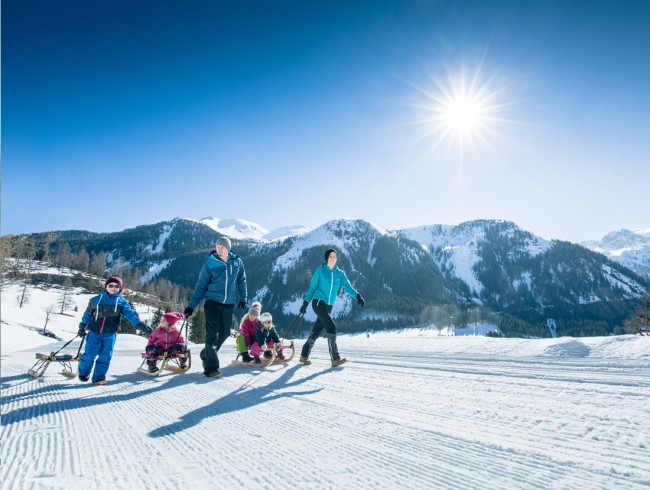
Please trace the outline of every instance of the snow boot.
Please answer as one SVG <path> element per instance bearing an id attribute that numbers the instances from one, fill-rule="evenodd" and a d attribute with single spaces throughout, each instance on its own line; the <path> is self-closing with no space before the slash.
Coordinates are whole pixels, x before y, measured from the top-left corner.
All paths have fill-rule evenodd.
<path id="1" fill-rule="evenodd" d="M 273 358 L 272 357 L 272 352 L 268 351 L 265 351 L 264 354 L 264 358 L 269 359 Z"/>
<path id="2" fill-rule="evenodd" d="M 90 375 L 83 375 L 79 374 L 79 376 L 78 376 L 80 381 L 85 382 L 89 381 L 90 377 Z"/>
<path id="3" fill-rule="evenodd" d="M 276 353 L 276 358 L 280 360 L 284 360 L 285 358 L 283 353 L 281 350 Z"/>
<path id="4" fill-rule="evenodd" d="M 246 352 L 241 354 L 242 358 L 242 362 L 244 362 L 249 363 L 253 361 L 253 358 L 248 354 L 250 353 Z"/>
<path id="5" fill-rule="evenodd" d="M 254 359 L 254 363 L 257 364 L 261 364 L 261 360 L 259 356 L 254 356 L 253 359 Z"/>
<path id="6" fill-rule="evenodd" d="M 307 357 L 301 356 L 300 357 L 299 362 L 306 366 L 311 364 L 311 362 Z"/>
<path id="7" fill-rule="evenodd" d="M 159 371 L 159 368 L 157 366 L 153 365 L 148 365 L 148 372 L 151 373 L 155 373 Z"/>
<path id="8" fill-rule="evenodd" d="M 93 385 L 102 386 L 106 385 L 108 383 L 104 380 L 98 380 L 94 382 L 93 381 Z"/>
<path id="9" fill-rule="evenodd" d="M 205 370 L 204 375 L 207 377 L 217 378 L 220 377 L 220 372 L 216 369 L 212 370 L 206 371 Z"/>
<path id="10" fill-rule="evenodd" d="M 333 367 L 337 367 L 347 362 L 348 361 L 344 358 L 338 358 L 340 359 L 332 360 L 331 365 Z"/>

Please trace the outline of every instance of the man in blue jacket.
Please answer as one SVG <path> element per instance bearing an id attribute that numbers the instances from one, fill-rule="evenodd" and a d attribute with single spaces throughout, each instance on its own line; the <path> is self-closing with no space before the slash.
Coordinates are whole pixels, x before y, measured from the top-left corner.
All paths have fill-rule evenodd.
<path id="1" fill-rule="evenodd" d="M 184 312 L 186 316 L 190 316 L 201 301 L 205 299 L 206 336 L 205 347 L 201 352 L 205 377 L 220 377 L 219 362 L 217 351 L 229 336 L 235 302 L 240 311 L 246 310 L 247 292 L 246 277 L 243 262 L 239 256 L 231 252 L 231 242 L 228 237 L 222 236 L 217 240 L 216 250 L 211 252 L 199 275 L 194 291 Z"/>
<path id="2" fill-rule="evenodd" d="M 340 358 L 336 341 L 336 325 L 330 315 L 340 287 L 350 296 L 356 299 L 359 305 L 364 306 L 365 302 L 361 295 L 353 288 L 344 272 L 336 266 L 337 258 L 337 253 L 333 248 L 325 251 L 324 257 L 326 262 L 316 269 L 313 275 L 309 289 L 304 298 L 300 313 L 304 315 L 310 300 L 317 318 L 310 335 L 302 348 L 300 362 L 305 365 L 311 364 L 308 358 L 314 344 L 325 327 L 332 367 L 340 366 L 346 362 L 346 358 Z"/>

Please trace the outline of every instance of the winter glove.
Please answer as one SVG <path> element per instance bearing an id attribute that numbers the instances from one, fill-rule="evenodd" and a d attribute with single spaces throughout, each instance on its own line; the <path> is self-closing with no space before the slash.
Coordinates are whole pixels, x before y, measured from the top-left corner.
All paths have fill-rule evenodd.
<path id="1" fill-rule="evenodd" d="M 86 335 L 86 330 L 85 332 L 86 325 L 85 325 L 82 323 L 79 324 L 79 329 L 77 335 L 82 338 Z"/>
<path id="2" fill-rule="evenodd" d="M 185 308 L 184 313 L 186 317 L 188 317 L 192 315 L 194 310 L 190 307 L 189 306 Z"/>
<path id="3" fill-rule="evenodd" d="M 365 305 L 365 301 L 362 296 L 358 293 L 356 297 L 356 299 L 359 305 L 363 307 Z"/>
<path id="4" fill-rule="evenodd" d="M 135 326 L 136 330 L 140 330 L 142 332 L 146 334 L 150 334 L 152 331 L 152 330 L 149 326 L 142 322 L 140 322 Z"/>
<path id="5" fill-rule="evenodd" d="M 240 311 L 244 311 L 247 307 L 247 305 L 245 301 L 240 301 L 237 306 L 238 310 Z"/>
<path id="6" fill-rule="evenodd" d="M 300 313 L 301 315 L 305 315 L 307 310 L 308 303 L 307 301 L 303 301 L 303 303 L 300 309 Z"/>

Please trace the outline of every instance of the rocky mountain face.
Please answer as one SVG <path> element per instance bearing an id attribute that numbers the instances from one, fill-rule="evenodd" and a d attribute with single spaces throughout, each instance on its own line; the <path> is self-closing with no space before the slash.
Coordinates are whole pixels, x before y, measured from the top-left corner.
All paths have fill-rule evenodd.
<path id="1" fill-rule="evenodd" d="M 339 251 L 339 265 L 367 301 L 366 308 L 359 307 L 353 299 L 341 292 L 334 309 L 340 331 L 359 331 L 445 321 L 455 324 L 490 320 L 511 335 L 546 335 L 549 318 L 556 325 L 558 335 L 603 334 L 614 331 L 647 290 L 646 279 L 602 254 L 568 242 L 542 240 L 507 221 L 479 220 L 452 226 L 437 225 L 390 232 L 366 221 L 337 219 L 310 231 L 300 227 L 294 236 L 271 238 L 268 231 L 247 223 L 231 236 L 234 252 L 241 256 L 245 263 L 250 301 L 259 300 L 281 325 L 288 325 L 297 313 L 315 268 L 323 262 L 323 250 L 332 246 Z M 106 253 L 107 268 L 119 264 L 137 272 L 142 280 L 161 277 L 180 285 L 193 288 L 200 269 L 224 228 L 203 221 L 178 219 L 131 229 L 122 232 L 98 234 L 81 231 L 68 231 L 19 237 L 41 251 L 45 246 L 52 257 L 66 244 L 75 253 Z M 439 311 L 436 317 L 427 316 L 433 310 Z M 227 226 L 236 227 L 242 224 L 229 222 Z"/>

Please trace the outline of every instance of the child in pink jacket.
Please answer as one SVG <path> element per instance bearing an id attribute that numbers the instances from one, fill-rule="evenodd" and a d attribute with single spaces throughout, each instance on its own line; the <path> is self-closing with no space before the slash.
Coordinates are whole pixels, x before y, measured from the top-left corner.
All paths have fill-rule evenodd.
<path id="1" fill-rule="evenodd" d="M 248 352 L 254 343 L 256 338 L 256 333 L 259 322 L 259 317 L 261 313 L 262 304 L 258 302 L 254 302 L 246 315 L 244 315 L 240 324 L 240 335 L 237 340 L 238 353 L 242 356 L 242 362 L 251 362 L 253 359 Z"/>
<path id="2" fill-rule="evenodd" d="M 152 332 L 148 339 L 148 343 L 145 349 L 147 356 L 148 369 L 150 373 L 154 373 L 158 371 L 157 362 L 157 357 L 168 351 L 170 356 L 186 352 L 185 341 L 180 332 L 175 326 L 177 322 L 184 319 L 184 314 L 177 312 L 171 312 L 163 315 L 159 327 Z M 179 364 L 182 369 L 186 367 L 186 359 L 182 358 Z"/>

